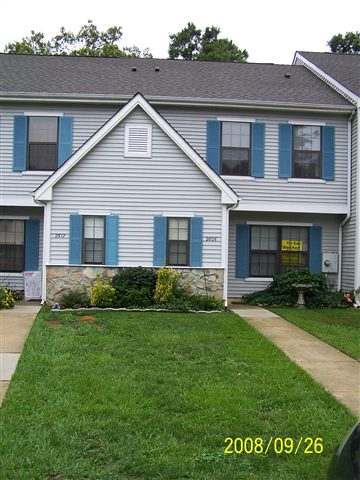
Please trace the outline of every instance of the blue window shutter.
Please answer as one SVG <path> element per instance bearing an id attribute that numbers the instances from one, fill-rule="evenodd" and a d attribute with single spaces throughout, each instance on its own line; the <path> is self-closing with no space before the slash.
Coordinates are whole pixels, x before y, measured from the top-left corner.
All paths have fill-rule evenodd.
<path id="1" fill-rule="evenodd" d="M 191 218 L 190 233 L 190 266 L 195 267 L 202 267 L 203 245 L 203 217 L 196 216 Z"/>
<path id="2" fill-rule="evenodd" d="M 322 129 L 322 151 L 323 159 L 323 179 L 330 181 L 334 180 L 335 172 L 335 127 L 331 126 L 324 126 Z"/>
<path id="3" fill-rule="evenodd" d="M 322 269 L 322 229 L 319 225 L 310 227 L 309 240 L 309 269 L 311 273 L 321 273 Z"/>
<path id="4" fill-rule="evenodd" d="M 119 228 L 119 219 L 118 215 L 112 215 L 114 214 L 106 216 L 106 227 L 105 232 L 106 236 L 105 257 L 105 265 L 118 265 L 118 250 Z"/>
<path id="5" fill-rule="evenodd" d="M 37 271 L 39 268 L 39 253 L 40 231 L 40 220 L 36 219 L 30 219 L 26 221 L 25 230 L 25 271 Z"/>
<path id="6" fill-rule="evenodd" d="M 265 134 L 265 124 L 254 122 L 251 127 L 251 164 L 251 176 L 260 178 L 264 177 L 264 156 Z"/>
<path id="7" fill-rule="evenodd" d="M 220 135 L 221 125 L 219 121 L 215 120 L 208 120 L 207 123 L 207 161 L 210 166 L 218 173 L 220 173 Z"/>
<path id="8" fill-rule="evenodd" d="M 288 124 L 280 124 L 279 127 L 279 178 L 288 178 L 292 176 L 292 125 Z"/>
<path id="9" fill-rule="evenodd" d="M 81 215 L 77 214 L 70 214 L 70 221 L 69 244 L 69 264 L 81 264 L 82 258 L 82 231 L 83 219 Z"/>
<path id="10" fill-rule="evenodd" d="M 58 165 L 59 167 L 71 156 L 72 152 L 73 130 L 73 117 L 64 116 L 59 118 L 58 151 Z"/>
<path id="11" fill-rule="evenodd" d="M 164 266 L 166 263 L 166 251 L 167 229 L 167 218 L 162 216 L 154 216 L 154 223 L 153 227 L 154 231 L 153 250 L 153 266 Z"/>
<path id="12" fill-rule="evenodd" d="M 249 225 L 245 224 L 237 224 L 236 227 L 236 278 L 245 278 L 249 276 L 250 249 L 250 229 Z"/>
<path id="13" fill-rule="evenodd" d="M 14 119 L 13 144 L 13 172 L 20 172 L 26 170 L 27 143 L 27 126 L 28 124 L 26 116 L 22 115 L 23 116 L 15 116 Z"/>

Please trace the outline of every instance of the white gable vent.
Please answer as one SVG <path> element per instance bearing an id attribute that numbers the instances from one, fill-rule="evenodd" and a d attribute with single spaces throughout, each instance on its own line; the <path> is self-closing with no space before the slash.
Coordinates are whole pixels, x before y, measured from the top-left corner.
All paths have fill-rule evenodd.
<path id="1" fill-rule="evenodd" d="M 152 130 L 151 125 L 135 124 L 127 124 L 125 127 L 125 156 L 130 157 L 151 157 Z"/>

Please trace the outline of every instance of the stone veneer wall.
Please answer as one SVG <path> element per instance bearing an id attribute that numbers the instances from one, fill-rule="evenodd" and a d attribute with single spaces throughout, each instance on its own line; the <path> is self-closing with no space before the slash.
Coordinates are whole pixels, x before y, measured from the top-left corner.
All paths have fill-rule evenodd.
<path id="1" fill-rule="evenodd" d="M 58 301 L 65 292 L 83 287 L 88 290 L 97 276 L 110 279 L 122 268 L 120 267 L 84 266 L 47 266 L 47 302 L 51 304 Z M 189 293 L 208 294 L 220 299 L 223 297 L 224 273 L 222 268 L 176 268 L 177 271 L 181 273 L 181 278 L 180 283 Z"/>

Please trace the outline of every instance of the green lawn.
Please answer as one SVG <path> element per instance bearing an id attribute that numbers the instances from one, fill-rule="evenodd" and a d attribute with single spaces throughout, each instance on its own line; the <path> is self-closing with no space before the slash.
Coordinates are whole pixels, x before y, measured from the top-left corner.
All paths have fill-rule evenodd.
<path id="1" fill-rule="evenodd" d="M 330 459 L 337 445 L 355 421 L 354 417 L 271 344 L 233 313 L 205 314 L 145 313 L 108 312 L 95 314 L 97 321 L 85 320 L 72 313 L 52 313 L 43 311 L 36 321 L 0 413 L 0 475 L 2 480 L 70 480 L 173 480 L 300 480 L 325 479 Z M 298 439 L 302 436 L 318 436 L 324 439 L 324 454 L 305 455 L 301 449 L 296 455 L 224 455 L 225 437 L 288 436 Z"/>
<path id="2" fill-rule="evenodd" d="M 360 359 L 360 311 L 356 309 L 329 309 L 313 310 L 307 309 L 301 310 L 294 308 L 272 308 L 273 311 L 288 320 L 317 337 L 347 354 L 357 359 Z"/>

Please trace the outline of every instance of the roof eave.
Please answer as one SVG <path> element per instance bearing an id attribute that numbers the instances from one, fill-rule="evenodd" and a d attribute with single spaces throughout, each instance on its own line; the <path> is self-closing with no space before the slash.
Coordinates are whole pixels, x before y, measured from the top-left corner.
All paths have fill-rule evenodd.
<path id="1" fill-rule="evenodd" d="M 350 103 L 347 105 L 325 104 L 316 104 L 296 102 L 282 102 L 255 100 L 239 100 L 218 98 L 178 97 L 156 96 L 147 96 L 148 100 L 156 105 L 200 106 L 211 107 L 217 107 L 240 108 L 265 110 L 269 109 L 284 110 L 319 111 L 339 113 L 347 113 L 352 111 L 353 107 Z M 126 103 L 133 97 L 132 95 L 82 94 L 58 94 L 42 93 L 14 92 L 0 92 L 0 101 L 7 102 L 64 103 L 78 103 L 117 104 Z"/>

